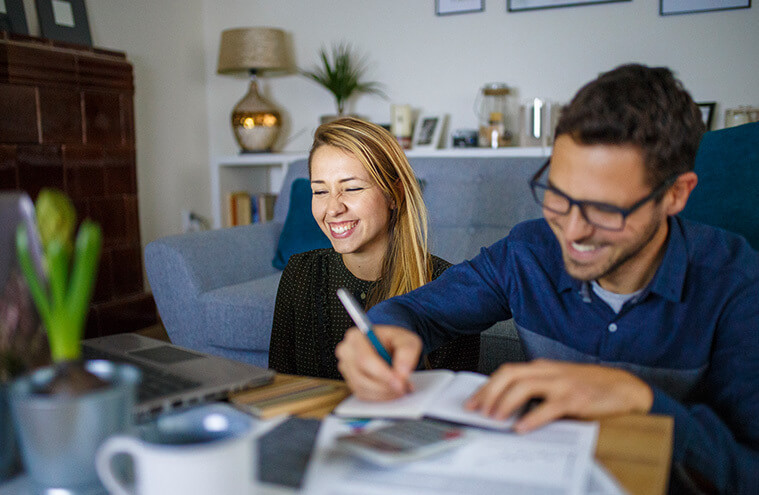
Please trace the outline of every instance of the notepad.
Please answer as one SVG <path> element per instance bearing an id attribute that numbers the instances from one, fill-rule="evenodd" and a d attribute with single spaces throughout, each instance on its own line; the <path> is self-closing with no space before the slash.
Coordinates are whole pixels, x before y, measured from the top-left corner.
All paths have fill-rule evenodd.
<path id="1" fill-rule="evenodd" d="M 478 412 L 466 410 L 463 406 L 467 399 L 489 379 L 486 375 L 469 372 L 455 372 L 448 370 L 426 370 L 414 372 L 410 378 L 415 391 L 397 399 L 381 402 L 363 401 L 352 395 L 338 405 L 334 412 L 337 416 L 369 418 L 416 418 L 427 417 L 441 419 L 457 423 L 499 430 L 510 430 L 517 419 L 513 416 L 500 421 L 483 416 Z"/>
<path id="2" fill-rule="evenodd" d="M 297 414 L 312 410 L 323 405 L 332 405 L 336 403 L 347 395 L 346 388 L 337 382 L 315 378 L 278 375 L 274 383 L 266 387 L 239 392 L 230 397 L 230 401 L 240 406 L 247 408 L 249 412 L 263 419 L 282 414 Z"/>

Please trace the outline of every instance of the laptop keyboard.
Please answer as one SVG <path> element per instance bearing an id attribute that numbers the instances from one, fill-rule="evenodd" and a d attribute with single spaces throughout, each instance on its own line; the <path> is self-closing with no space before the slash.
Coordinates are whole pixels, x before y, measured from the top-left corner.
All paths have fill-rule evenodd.
<path id="1" fill-rule="evenodd" d="M 125 356 L 117 355 L 98 349 L 87 346 L 83 346 L 83 356 L 85 360 L 96 359 L 103 359 L 115 362 L 127 363 L 134 366 L 139 369 L 142 375 L 137 391 L 137 402 L 139 403 L 183 391 L 192 389 L 198 387 L 200 383 L 161 370 Z"/>

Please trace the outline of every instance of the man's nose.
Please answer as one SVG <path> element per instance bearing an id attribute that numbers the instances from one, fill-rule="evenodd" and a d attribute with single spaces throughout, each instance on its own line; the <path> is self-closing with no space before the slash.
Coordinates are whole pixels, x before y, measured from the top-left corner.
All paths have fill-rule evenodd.
<path id="1" fill-rule="evenodd" d="M 568 240 L 573 241 L 584 239 L 591 235 L 593 232 L 594 226 L 587 221 L 582 212 L 579 206 L 575 204 L 570 207 L 570 211 L 565 216 L 565 235 Z"/>

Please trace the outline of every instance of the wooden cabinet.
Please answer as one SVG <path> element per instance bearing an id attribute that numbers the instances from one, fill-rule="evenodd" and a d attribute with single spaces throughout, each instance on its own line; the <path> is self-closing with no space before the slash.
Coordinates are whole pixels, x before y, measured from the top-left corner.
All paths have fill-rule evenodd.
<path id="1" fill-rule="evenodd" d="M 80 218 L 89 217 L 101 224 L 104 232 L 104 247 L 86 332 L 87 338 L 135 330 L 155 324 L 157 320 L 155 305 L 151 295 L 144 291 L 143 273 L 138 213 L 133 102 L 134 88 L 132 67 L 124 53 L 60 43 L 32 37 L 10 35 L 0 32 L 0 172 L 0 190 L 25 190 L 34 200 L 42 187 L 56 187 L 66 192 L 73 200 Z"/>

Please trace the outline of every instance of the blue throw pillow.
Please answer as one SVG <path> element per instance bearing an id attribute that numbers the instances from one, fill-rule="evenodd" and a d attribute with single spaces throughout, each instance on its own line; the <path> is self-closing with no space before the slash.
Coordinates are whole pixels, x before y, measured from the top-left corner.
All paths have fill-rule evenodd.
<path id="1" fill-rule="evenodd" d="M 275 268 L 282 270 L 286 265 L 291 255 L 321 248 L 331 247 L 331 243 L 321 230 L 313 217 L 311 210 L 311 201 L 312 193 L 309 181 L 304 178 L 298 178 L 293 181 L 291 188 L 289 208 L 274 258 L 272 263 Z"/>

